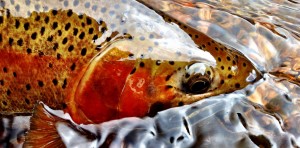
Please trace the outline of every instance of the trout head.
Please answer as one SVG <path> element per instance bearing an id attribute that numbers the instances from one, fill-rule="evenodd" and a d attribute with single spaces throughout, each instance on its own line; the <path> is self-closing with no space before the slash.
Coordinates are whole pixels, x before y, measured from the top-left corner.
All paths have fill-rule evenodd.
<path id="1" fill-rule="evenodd" d="M 153 116 L 159 111 L 169 108 L 192 103 L 207 97 L 223 93 L 233 92 L 233 88 L 229 86 L 236 82 L 225 81 L 229 84 L 225 84 L 224 77 L 227 73 L 215 64 L 212 56 L 207 52 L 199 50 L 204 58 L 199 60 L 188 56 L 181 55 L 180 58 L 167 54 L 162 49 L 160 55 L 152 56 L 152 53 L 142 53 L 137 50 L 132 50 L 136 45 L 131 41 L 126 40 L 117 42 L 110 46 L 92 60 L 85 72 L 80 78 L 78 85 L 71 94 L 69 102 L 67 100 L 68 111 L 71 115 L 74 121 L 80 123 L 99 123 L 110 120 L 133 116 L 138 117 Z M 248 75 L 243 75 L 241 79 L 245 78 L 244 81 L 239 82 L 240 88 L 249 83 L 246 79 Z M 165 54 L 168 56 L 163 56 Z"/>

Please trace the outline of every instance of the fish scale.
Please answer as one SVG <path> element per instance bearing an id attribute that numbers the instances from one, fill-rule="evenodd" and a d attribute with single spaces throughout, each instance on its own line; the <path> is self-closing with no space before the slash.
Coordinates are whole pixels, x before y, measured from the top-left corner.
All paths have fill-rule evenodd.
<path id="1" fill-rule="evenodd" d="M 66 105 L 63 99 L 66 97 L 66 92 L 73 86 L 73 81 L 78 74 L 86 65 L 99 51 L 96 45 L 92 41 L 102 36 L 103 31 L 107 30 L 105 22 L 99 22 L 85 15 L 78 15 L 69 10 L 51 10 L 53 11 L 40 13 L 34 12 L 28 18 L 16 17 L 11 16 L 9 12 L 1 16 L 1 20 L 0 29 L 1 33 L 0 52 L 0 69 L 1 67 L 0 76 L 1 84 L 0 95 L 0 109 L 2 114 L 21 113 L 30 113 L 37 100 L 45 102 L 55 109 L 62 109 Z M 13 52 L 16 54 L 11 54 Z"/>

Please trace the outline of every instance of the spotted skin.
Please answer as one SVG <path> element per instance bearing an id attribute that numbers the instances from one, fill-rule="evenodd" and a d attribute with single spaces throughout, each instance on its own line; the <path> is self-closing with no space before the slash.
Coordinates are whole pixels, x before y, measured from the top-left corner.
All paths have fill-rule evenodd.
<path id="1" fill-rule="evenodd" d="M 180 26 L 191 36 L 201 49 L 209 51 L 215 58 L 217 62 L 217 66 L 206 64 L 204 76 L 212 80 L 205 92 L 197 93 L 190 92 L 186 87 L 184 80 L 195 76 L 186 74 L 186 69 L 197 61 L 180 61 L 155 60 L 136 55 L 131 60 L 132 54 L 126 47 L 133 42 L 118 42 L 120 46 L 108 50 L 112 38 L 108 37 L 103 43 L 97 45 L 95 40 L 100 37 L 108 28 L 104 21 L 97 21 L 83 14 L 79 15 L 74 13 L 70 10 L 51 10 L 47 12 L 34 12 L 27 18 L 11 16 L 7 11 L 2 17 L 0 58 L 4 59 L 0 64 L 4 71 L 0 73 L 1 79 L 1 114 L 30 113 L 37 101 L 42 101 L 51 108 L 63 110 L 71 115 L 72 119 L 77 123 L 99 123 L 110 120 L 133 116 L 142 117 L 148 115 L 152 116 L 160 110 L 192 103 L 211 96 L 230 92 L 244 87 L 248 84 L 254 82 L 258 77 L 250 81 L 245 81 L 254 68 L 244 57 L 187 26 Z M 106 49 L 99 52 L 99 47 Z M 173 19 L 165 17 L 168 22 Z M 146 39 L 142 37 L 138 38 L 142 41 Z M 127 38 L 132 41 L 132 36 Z"/>
<path id="2" fill-rule="evenodd" d="M 152 7 L 147 2 L 139 1 L 153 9 L 163 17 L 166 22 L 175 23 L 183 30 L 187 33 L 198 46 L 202 50 L 207 51 L 215 58 L 217 65 L 214 69 L 214 73 L 219 75 L 220 84 L 208 93 L 211 95 L 216 95 L 224 93 L 228 93 L 243 88 L 249 84 L 253 83 L 261 78 L 261 73 L 253 65 L 247 58 L 238 51 L 230 48 L 212 39 L 206 35 L 190 26 L 180 21 L 175 19 L 167 14 L 164 13 Z M 195 101 L 195 99 L 185 100 L 183 98 L 182 102 L 190 103 Z M 196 99 L 208 97 L 206 94 L 201 96 L 197 96 Z"/>
<path id="3" fill-rule="evenodd" d="M 124 60 L 120 61 L 120 59 L 125 58 L 132 55 L 117 48 L 113 48 L 102 57 L 96 58 L 90 65 L 87 72 L 82 78 L 73 96 L 70 97 L 70 113 L 74 116 L 73 120 L 79 122 L 88 121 L 94 123 L 99 123 L 113 119 L 135 116 L 142 117 L 146 115 L 156 114 L 159 111 L 172 107 L 170 103 L 173 99 L 182 95 L 177 93 L 182 89 L 181 78 L 184 74 L 184 70 L 185 66 L 190 64 L 190 62 L 159 61 L 141 58 Z M 155 107 L 158 103 L 162 105 L 162 108 L 158 109 Z"/>
<path id="4" fill-rule="evenodd" d="M 30 113 L 34 106 L 37 100 L 43 101 L 50 106 L 57 109 L 62 109 L 67 105 L 64 101 L 66 94 L 74 84 L 74 80 L 80 73 L 80 72 L 86 65 L 99 51 L 98 45 L 94 44 L 92 41 L 102 36 L 102 34 L 107 28 L 105 22 L 99 22 L 85 15 L 78 15 L 70 10 L 51 10 L 53 11 L 39 13 L 33 12 L 29 18 L 15 17 L 11 16 L 8 12 L 1 17 L 0 26 L 0 69 L 1 67 L 0 76 L 1 86 L 0 93 L 0 110 L 2 114 L 21 113 Z"/>

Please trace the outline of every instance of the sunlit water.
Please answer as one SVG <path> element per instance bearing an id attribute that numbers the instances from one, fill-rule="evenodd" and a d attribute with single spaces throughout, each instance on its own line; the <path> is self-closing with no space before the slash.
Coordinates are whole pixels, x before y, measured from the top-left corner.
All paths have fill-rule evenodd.
<path id="1" fill-rule="evenodd" d="M 258 1 L 193 1 L 185 0 L 179 1 L 144 0 L 144 2 L 161 11 L 195 28 L 216 40 L 241 52 L 264 74 L 262 79 L 255 84 L 229 94 L 224 94 L 208 98 L 193 104 L 167 110 L 161 112 L 153 118 L 126 118 L 97 125 L 76 125 L 93 134 L 94 138 L 88 139 L 75 129 L 68 127 L 68 123 L 60 123 L 57 127 L 65 144 L 71 147 L 78 146 L 92 147 L 105 146 L 118 147 L 122 146 L 143 147 L 258 147 L 300 147 L 300 89 L 298 85 L 300 81 L 299 65 L 300 49 L 300 2 L 279 0 L 275 1 L 262 0 Z M 2 142 L 6 144 L 16 146 L 23 143 L 24 138 L 24 128 L 29 130 L 28 117 L 22 118 L 3 118 L 1 129 Z M 62 114 L 47 108 L 49 112 L 59 115 Z"/>

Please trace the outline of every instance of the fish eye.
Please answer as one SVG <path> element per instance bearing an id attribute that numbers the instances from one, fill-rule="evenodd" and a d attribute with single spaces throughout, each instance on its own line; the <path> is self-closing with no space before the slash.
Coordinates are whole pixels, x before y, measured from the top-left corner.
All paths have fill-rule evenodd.
<path id="1" fill-rule="evenodd" d="M 183 85 L 184 89 L 187 93 L 196 94 L 201 94 L 206 92 L 210 89 L 212 81 L 212 75 L 209 67 L 202 63 L 195 63 L 186 67 L 186 71 L 185 75 L 183 79 Z"/>
<path id="2" fill-rule="evenodd" d="M 202 77 L 204 78 L 197 78 L 194 80 L 195 79 L 190 79 L 190 82 L 189 80 L 187 84 L 188 86 L 188 92 L 195 94 L 200 94 L 208 91 L 209 88 L 211 83 L 209 79 L 206 77 Z"/>

